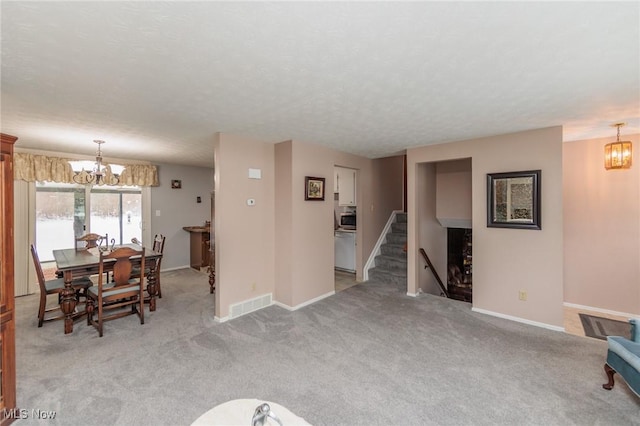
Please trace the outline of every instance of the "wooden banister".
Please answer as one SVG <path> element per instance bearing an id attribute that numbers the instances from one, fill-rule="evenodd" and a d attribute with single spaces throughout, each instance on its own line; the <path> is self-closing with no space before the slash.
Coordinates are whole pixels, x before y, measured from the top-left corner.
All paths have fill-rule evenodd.
<path id="1" fill-rule="evenodd" d="M 432 272 L 441 290 L 441 295 L 450 298 L 450 296 L 447 290 L 439 276 L 436 271 L 432 263 L 423 248 L 420 248 L 419 251 L 426 263 L 425 268 L 429 268 Z"/>

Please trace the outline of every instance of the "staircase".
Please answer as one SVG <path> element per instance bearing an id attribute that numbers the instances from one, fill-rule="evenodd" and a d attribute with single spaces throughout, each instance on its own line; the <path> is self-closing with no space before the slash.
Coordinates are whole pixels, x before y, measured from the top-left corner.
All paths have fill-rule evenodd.
<path id="1" fill-rule="evenodd" d="M 391 224 L 391 229 L 386 236 L 386 242 L 380 246 L 381 253 L 375 257 L 375 267 L 368 271 L 370 281 L 387 282 L 405 286 L 407 283 L 407 253 L 404 251 L 407 240 L 407 217 L 406 213 L 396 213 L 395 222 Z"/>

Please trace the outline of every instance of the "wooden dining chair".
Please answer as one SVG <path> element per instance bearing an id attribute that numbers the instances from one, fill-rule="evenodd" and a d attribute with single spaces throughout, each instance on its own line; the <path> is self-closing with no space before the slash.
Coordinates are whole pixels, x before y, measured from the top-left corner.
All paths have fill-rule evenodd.
<path id="1" fill-rule="evenodd" d="M 50 280 L 45 280 L 43 271 L 36 248 L 32 243 L 30 248 L 40 289 L 40 299 L 38 313 L 38 327 L 41 327 L 45 321 L 51 321 L 65 318 L 61 311 L 60 315 L 49 317 L 45 317 L 47 313 L 60 311 L 59 305 L 46 309 L 47 295 L 58 294 L 58 305 L 60 301 L 61 293 L 65 286 L 63 277 Z M 84 298 L 86 303 L 87 289 L 93 285 L 92 281 L 87 277 L 83 277 L 72 280 L 72 286 L 76 292 L 76 297 L 80 297 Z"/>
<path id="2" fill-rule="evenodd" d="M 153 251 L 163 254 L 166 237 L 161 234 L 157 234 L 154 238 L 153 245 Z M 162 256 L 155 260 L 156 264 L 155 266 L 156 276 L 156 285 L 158 297 L 162 298 L 161 286 L 160 281 L 160 271 L 162 259 Z M 133 268 L 132 276 L 138 277 L 140 273 L 140 268 Z M 132 238 L 132 242 L 141 246 L 141 242 L 136 238 Z M 149 266 L 145 270 L 145 276 L 147 276 L 150 271 Z"/>
<path id="3" fill-rule="evenodd" d="M 144 275 L 132 279 L 132 271 L 134 263 L 131 258 L 135 256 L 140 256 L 139 263 L 143 271 L 145 266 L 145 247 L 140 250 L 135 250 L 129 247 L 120 247 L 107 254 L 101 252 L 99 264 L 98 285 L 88 289 L 87 308 L 88 315 L 87 319 L 88 325 L 93 325 L 99 331 L 99 336 L 103 337 L 103 322 L 133 314 L 137 314 L 140 319 L 140 323 L 144 325 Z M 113 280 L 110 282 L 104 278 L 106 270 L 105 262 L 113 262 L 112 273 Z M 97 319 L 93 318 L 97 312 Z"/>
<path id="4" fill-rule="evenodd" d="M 75 244 L 76 250 L 88 249 L 98 247 L 104 244 L 108 246 L 109 242 L 108 237 L 108 233 L 103 236 L 95 233 L 89 233 L 79 237 L 75 238 Z M 84 243 L 84 247 L 78 247 L 80 243 Z"/>

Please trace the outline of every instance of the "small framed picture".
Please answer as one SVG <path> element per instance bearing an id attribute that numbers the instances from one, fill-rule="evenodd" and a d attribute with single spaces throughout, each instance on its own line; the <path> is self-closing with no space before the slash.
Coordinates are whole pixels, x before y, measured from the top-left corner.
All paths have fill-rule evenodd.
<path id="1" fill-rule="evenodd" d="M 181 187 L 181 180 L 171 180 L 171 188 L 174 189 L 180 189 Z"/>
<path id="2" fill-rule="evenodd" d="M 325 178 L 315 177 L 311 177 L 307 176 L 305 179 L 305 200 L 312 201 L 323 201 L 325 192 Z"/>

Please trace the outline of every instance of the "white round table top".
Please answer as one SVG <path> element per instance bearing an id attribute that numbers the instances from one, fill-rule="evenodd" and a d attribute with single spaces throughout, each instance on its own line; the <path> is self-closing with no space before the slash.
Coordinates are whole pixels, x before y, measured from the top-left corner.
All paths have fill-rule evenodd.
<path id="1" fill-rule="evenodd" d="M 276 403 L 269 401 L 254 399 L 237 399 L 226 402 L 215 407 L 206 412 L 193 422 L 191 426 L 203 426 L 207 425 L 216 426 L 232 426 L 236 425 L 251 426 L 254 413 L 258 406 L 265 403 L 269 404 L 271 410 L 280 420 L 283 426 L 297 426 L 310 425 L 305 420 L 297 416 L 284 407 Z M 263 426 L 280 426 L 274 419 L 267 417 Z"/>

